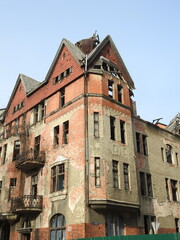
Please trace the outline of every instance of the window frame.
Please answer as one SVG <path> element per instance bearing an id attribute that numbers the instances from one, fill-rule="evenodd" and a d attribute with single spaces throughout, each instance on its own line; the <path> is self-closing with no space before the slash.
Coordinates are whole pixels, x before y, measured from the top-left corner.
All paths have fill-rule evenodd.
<path id="1" fill-rule="evenodd" d="M 116 139 L 115 132 L 115 126 L 116 118 L 112 116 L 110 116 L 110 138 L 111 140 L 115 140 Z"/>
<path id="2" fill-rule="evenodd" d="M 95 180 L 95 187 L 100 187 L 101 186 L 100 175 L 100 157 L 95 157 L 94 160 L 94 166 Z"/>
<path id="3" fill-rule="evenodd" d="M 125 131 L 125 121 L 121 120 L 120 121 L 120 133 L 121 139 L 121 143 L 126 144 L 126 140 Z"/>
<path id="4" fill-rule="evenodd" d="M 94 116 L 93 114 L 94 118 L 94 136 L 95 138 L 99 138 L 99 112 L 94 112 Z"/>
<path id="5" fill-rule="evenodd" d="M 112 172 L 113 184 L 113 188 L 119 188 L 119 161 L 115 160 L 112 160 Z"/>
<path id="6" fill-rule="evenodd" d="M 60 236 L 61 234 L 60 240 L 65 240 L 66 238 L 66 219 L 64 215 L 58 213 L 51 217 L 50 222 L 50 240 L 55 240 L 59 239 L 58 235 L 57 234 L 59 230 L 60 232 Z M 63 218 L 60 220 L 62 221 L 58 221 L 58 216 L 59 217 Z M 55 232 L 55 236 L 51 235 L 52 232 Z M 60 223 L 60 226 L 58 226 L 58 222 Z M 55 223 L 55 226 L 52 225 Z"/>
<path id="7" fill-rule="evenodd" d="M 126 191 L 130 191 L 130 187 L 129 172 L 129 164 L 125 163 L 123 163 L 123 170 L 124 184 L 124 188 Z"/>
<path id="8" fill-rule="evenodd" d="M 63 123 L 63 144 L 68 144 L 69 142 L 69 121 L 68 120 L 64 122 Z"/>
<path id="9" fill-rule="evenodd" d="M 51 167 L 51 193 L 57 192 L 61 192 L 65 190 L 65 176 L 66 172 L 65 163 L 61 163 L 57 165 Z"/>

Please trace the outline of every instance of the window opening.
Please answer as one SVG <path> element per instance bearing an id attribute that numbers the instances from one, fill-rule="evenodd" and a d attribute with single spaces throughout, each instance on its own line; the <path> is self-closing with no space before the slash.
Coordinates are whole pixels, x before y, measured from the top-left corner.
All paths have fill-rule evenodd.
<path id="1" fill-rule="evenodd" d="M 38 122 L 38 106 L 39 105 L 35 106 L 34 111 L 34 123 Z"/>
<path id="2" fill-rule="evenodd" d="M 106 215 L 106 236 L 117 236 L 124 235 L 124 220 L 122 216 L 118 214 L 114 213 L 110 213 Z"/>
<path id="3" fill-rule="evenodd" d="M 129 190 L 130 189 L 129 182 L 129 174 L 128 169 L 129 165 L 125 163 L 123 163 L 123 168 L 124 182 L 124 188 L 125 190 Z"/>
<path id="4" fill-rule="evenodd" d="M 94 112 L 94 137 L 97 137 L 95 138 L 99 137 L 99 113 L 98 112 Z"/>
<path id="5" fill-rule="evenodd" d="M 113 186 L 114 188 L 118 188 L 119 186 L 119 182 L 118 179 L 119 178 L 118 174 L 119 176 L 118 171 L 118 161 L 114 160 L 112 160 L 112 167 L 113 181 Z"/>
<path id="6" fill-rule="evenodd" d="M 64 163 L 53 167 L 52 166 L 51 173 L 52 183 L 52 187 L 51 192 L 61 191 L 64 190 L 64 186 L 65 174 L 65 165 Z"/>
<path id="7" fill-rule="evenodd" d="M 177 201 L 178 200 L 177 195 L 177 181 L 176 180 L 172 180 L 171 178 L 170 182 L 171 184 L 172 198 L 173 201 Z"/>
<path id="8" fill-rule="evenodd" d="M 100 187 L 100 158 L 99 157 L 95 157 L 95 185 L 96 187 Z"/>
<path id="9" fill-rule="evenodd" d="M 121 139 L 121 143 L 125 144 L 125 122 L 121 120 L 120 121 L 120 129 Z"/>
<path id="10" fill-rule="evenodd" d="M 168 145 L 167 143 L 166 148 L 166 156 L 167 162 L 172 164 L 172 149 L 171 145 Z"/>
<path id="11" fill-rule="evenodd" d="M 65 90 L 63 87 L 60 91 L 60 108 L 62 108 L 65 104 Z"/>
<path id="12" fill-rule="evenodd" d="M 161 153 L 162 161 L 164 161 L 164 149 L 165 148 L 161 147 Z"/>
<path id="13" fill-rule="evenodd" d="M 7 144 L 5 144 L 3 148 L 3 155 L 2 160 L 2 164 L 5 164 L 6 160 L 7 150 Z"/>
<path id="14" fill-rule="evenodd" d="M 16 140 L 14 143 L 14 147 L 13 156 L 13 161 L 17 160 L 20 153 L 20 140 Z"/>
<path id="15" fill-rule="evenodd" d="M 32 176 L 31 183 L 31 191 L 32 195 L 36 198 L 37 194 L 38 178 L 38 175 L 36 174 Z"/>
<path id="16" fill-rule="evenodd" d="M 113 140 L 115 140 L 115 118 L 112 116 L 110 116 L 110 138 Z"/>
<path id="17" fill-rule="evenodd" d="M 140 153 L 140 133 L 136 132 L 136 144 L 137 152 Z"/>
<path id="18" fill-rule="evenodd" d="M 14 192 L 16 185 L 16 178 L 10 178 L 10 182 L 9 193 L 9 200 L 11 200 L 14 196 Z"/>
<path id="19" fill-rule="evenodd" d="M 45 102 L 44 101 L 40 104 L 41 108 L 41 120 L 44 118 L 45 114 Z"/>
<path id="20" fill-rule="evenodd" d="M 123 87 L 121 85 L 117 85 L 118 96 L 118 100 L 121 104 L 122 102 L 122 93 Z"/>
<path id="21" fill-rule="evenodd" d="M 40 150 L 40 135 L 36 137 L 35 136 L 35 141 L 34 145 L 35 143 L 34 148 L 34 158 L 37 158 L 39 154 Z"/>
<path id="22" fill-rule="evenodd" d="M 59 125 L 55 127 L 54 128 L 54 147 L 57 147 L 59 144 Z"/>
<path id="23" fill-rule="evenodd" d="M 63 142 L 64 144 L 68 144 L 68 139 L 69 141 L 68 137 L 69 133 L 69 121 L 67 121 L 63 123 Z"/>
<path id="24" fill-rule="evenodd" d="M 66 238 L 66 221 L 64 215 L 60 214 L 58 214 L 54 215 L 51 219 L 50 224 L 50 240 L 65 240 Z"/>
<path id="25" fill-rule="evenodd" d="M 142 136 L 143 150 L 144 155 L 148 156 L 146 155 L 148 154 L 147 147 L 147 136 L 143 135 Z"/>
<path id="26" fill-rule="evenodd" d="M 179 233 L 179 219 L 177 218 L 175 218 L 175 221 L 176 233 Z"/>
<path id="27" fill-rule="evenodd" d="M 146 192 L 145 181 L 145 173 L 143 172 L 138 173 L 140 174 L 140 186 L 141 194 L 142 196 L 146 196 Z"/>
<path id="28" fill-rule="evenodd" d="M 166 192 L 167 196 L 167 200 L 170 200 L 169 190 L 168 183 L 168 178 L 165 178 Z"/>
<path id="29" fill-rule="evenodd" d="M 110 80 L 108 80 L 108 96 L 111 98 L 113 98 L 113 84 L 114 82 Z"/>
<path id="30" fill-rule="evenodd" d="M 152 197 L 153 196 L 152 191 L 152 185 L 151 178 L 151 174 L 146 174 L 147 188 L 147 193 L 149 197 Z"/>

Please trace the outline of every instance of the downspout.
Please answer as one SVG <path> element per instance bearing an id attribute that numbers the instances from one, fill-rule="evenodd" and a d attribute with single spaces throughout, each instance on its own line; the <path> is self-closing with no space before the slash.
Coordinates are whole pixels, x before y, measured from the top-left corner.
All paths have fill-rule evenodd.
<path id="1" fill-rule="evenodd" d="M 89 205 L 89 147 L 88 130 L 88 79 L 87 62 L 87 55 L 86 53 L 85 62 L 84 80 L 84 115 L 85 121 L 84 119 L 85 129 L 84 127 L 85 135 L 85 205 L 85 223 L 89 222 L 88 221 L 88 213 L 87 209 Z"/>

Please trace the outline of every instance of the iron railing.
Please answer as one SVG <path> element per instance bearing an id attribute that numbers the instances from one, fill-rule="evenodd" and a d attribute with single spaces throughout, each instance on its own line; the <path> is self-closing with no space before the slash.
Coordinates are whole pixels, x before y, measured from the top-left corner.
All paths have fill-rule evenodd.
<path id="1" fill-rule="evenodd" d="M 41 164 L 45 163 L 45 151 L 35 152 L 37 151 L 32 150 L 31 151 L 27 151 L 22 153 L 22 154 L 17 155 L 15 163 L 16 167 L 17 167 L 24 163 L 28 161 L 28 162 L 30 161 L 34 162 L 43 163 Z"/>

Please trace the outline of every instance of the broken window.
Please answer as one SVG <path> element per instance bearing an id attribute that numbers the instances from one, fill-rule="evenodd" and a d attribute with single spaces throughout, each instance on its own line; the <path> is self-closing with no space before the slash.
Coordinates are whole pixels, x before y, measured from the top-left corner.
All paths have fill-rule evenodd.
<path id="1" fill-rule="evenodd" d="M 117 236 L 124 235 L 124 220 L 122 216 L 116 213 L 108 213 L 106 216 L 106 236 Z"/>
<path id="2" fill-rule="evenodd" d="M 126 190 L 130 190 L 129 181 L 129 174 L 128 169 L 129 165 L 125 163 L 123 163 L 123 168 L 124 182 L 124 189 Z"/>
<path id="3" fill-rule="evenodd" d="M 178 195 L 177 190 L 177 181 L 176 180 L 172 180 L 171 178 L 170 182 L 171 186 L 172 198 L 173 201 L 178 201 L 178 198 L 177 193 Z"/>
<path id="4" fill-rule="evenodd" d="M 153 234 L 154 232 L 152 226 L 152 222 L 155 222 L 156 221 L 156 217 L 154 216 L 144 215 L 144 226 L 145 234 Z"/>
<path id="5" fill-rule="evenodd" d="M 98 112 L 94 112 L 94 137 L 98 138 L 99 136 L 99 113 Z"/>
<path id="6" fill-rule="evenodd" d="M 142 152 L 140 150 L 140 133 L 136 132 L 136 149 L 138 153 Z"/>
<path id="7" fill-rule="evenodd" d="M 39 105 L 35 106 L 34 111 L 34 123 L 38 122 L 38 106 Z"/>
<path id="8" fill-rule="evenodd" d="M 37 196 L 37 192 L 38 180 L 38 175 L 36 174 L 32 176 L 31 181 L 31 193 L 35 198 Z"/>
<path id="9" fill-rule="evenodd" d="M 122 102 L 122 93 L 123 87 L 122 86 L 118 84 L 117 86 L 118 96 L 118 100 L 121 104 Z"/>
<path id="10" fill-rule="evenodd" d="M 13 156 L 13 161 L 17 160 L 20 153 L 20 140 L 16 140 L 14 143 L 14 147 Z"/>
<path id="11" fill-rule="evenodd" d="M 66 221 L 64 215 L 60 214 L 58 214 L 54 215 L 51 219 L 50 224 L 50 240 L 65 240 L 66 238 Z"/>
<path id="12" fill-rule="evenodd" d="M 40 105 L 40 110 L 41 110 L 40 115 L 40 119 L 41 121 L 44 117 L 45 115 L 45 103 L 43 100 Z"/>
<path id="13" fill-rule="evenodd" d="M 52 179 L 51 188 L 51 192 L 61 191 L 64 190 L 65 173 L 65 165 L 64 163 L 53 167 L 52 166 L 51 173 L 51 181 Z"/>
<path id="14" fill-rule="evenodd" d="M 2 160 L 2 164 L 5 164 L 6 160 L 7 150 L 7 145 L 6 143 L 3 147 L 3 153 Z"/>
<path id="15" fill-rule="evenodd" d="M 140 186 L 141 194 L 142 196 L 146 196 L 146 191 L 145 178 L 145 173 L 143 172 L 141 172 L 139 173 L 140 177 Z"/>
<path id="16" fill-rule="evenodd" d="M 166 156 L 167 162 L 172 164 L 172 149 L 171 145 L 167 144 L 166 147 Z"/>
<path id="17" fill-rule="evenodd" d="M 150 198 L 151 197 L 153 196 L 152 191 L 152 185 L 151 178 L 151 174 L 146 174 L 147 190 L 147 194 Z"/>
<path id="18" fill-rule="evenodd" d="M 104 62 L 103 61 L 102 66 L 104 71 L 108 71 L 108 64 Z"/>
<path id="19" fill-rule="evenodd" d="M 146 173 L 142 172 L 139 173 L 140 179 L 140 187 L 141 195 L 143 196 L 152 197 L 153 195 L 152 187 L 151 174 Z"/>
<path id="20" fill-rule="evenodd" d="M 10 200 L 14 197 L 14 193 L 16 185 L 16 178 L 10 178 L 10 182 L 9 193 L 9 200 Z"/>
<path id="21" fill-rule="evenodd" d="M 63 123 L 63 144 L 68 144 L 68 140 L 70 139 L 68 139 L 69 133 L 69 121 L 67 121 Z"/>
<path id="22" fill-rule="evenodd" d="M 62 108 L 65 104 L 65 90 L 63 87 L 60 91 L 60 108 Z"/>
<path id="23" fill-rule="evenodd" d="M 167 199 L 168 200 L 170 200 L 169 189 L 169 188 L 168 184 L 169 186 L 168 182 L 168 178 L 165 178 L 166 191 Z"/>
<path id="24" fill-rule="evenodd" d="M 59 125 L 55 127 L 54 128 L 54 147 L 57 147 L 59 144 Z"/>
<path id="25" fill-rule="evenodd" d="M 113 182 L 113 186 L 114 188 L 118 188 L 119 186 L 119 179 L 118 181 L 119 178 L 118 174 L 119 176 L 118 169 L 118 161 L 114 160 L 112 160 L 112 168 Z"/>
<path id="26" fill-rule="evenodd" d="M 39 154 L 40 150 L 40 135 L 36 137 L 35 136 L 34 149 L 34 158 L 37 158 Z"/>
<path id="27" fill-rule="evenodd" d="M 110 139 L 115 140 L 115 118 L 116 117 L 110 116 Z"/>
<path id="28" fill-rule="evenodd" d="M 114 82 L 112 80 L 108 80 L 108 96 L 111 98 L 113 98 L 113 86 Z"/>
<path id="29" fill-rule="evenodd" d="M 95 157 L 95 185 L 96 187 L 100 187 L 100 158 L 99 157 Z"/>
<path id="30" fill-rule="evenodd" d="M 143 149 L 143 154 L 147 156 L 148 155 L 147 144 L 147 136 L 146 135 L 142 135 L 142 139 Z"/>
<path id="31" fill-rule="evenodd" d="M 121 120 L 120 121 L 120 131 L 121 139 L 121 143 L 125 144 L 125 122 Z"/>

